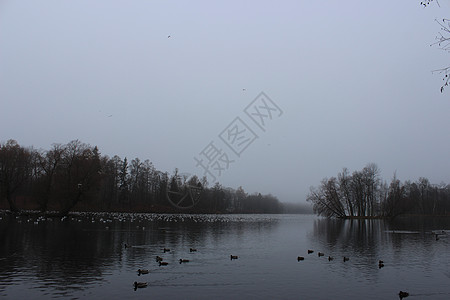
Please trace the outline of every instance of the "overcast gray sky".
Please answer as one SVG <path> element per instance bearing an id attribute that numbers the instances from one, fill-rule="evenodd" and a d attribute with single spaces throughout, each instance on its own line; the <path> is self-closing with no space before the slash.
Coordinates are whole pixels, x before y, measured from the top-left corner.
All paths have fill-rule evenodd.
<path id="1" fill-rule="evenodd" d="M 450 4 L 446 1 L 423 9 L 417 1 L 221 1 L 14 1 L 2 0 L 0 4 L 0 141 L 14 139 L 24 146 L 49 149 L 52 143 L 66 143 L 75 139 L 98 146 L 103 155 L 148 159 L 160 170 L 172 172 L 176 166 L 183 172 L 204 174 L 195 161 L 211 143 L 233 162 L 217 178 L 223 185 L 235 188 L 241 185 L 249 192 L 272 193 L 285 202 L 304 201 L 311 185 L 318 185 L 322 178 L 334 176 L 345 166 L 352 171 L 361 169 L 369 162 L 377 163 L 385 180 L 390 180 L 395 171 L 401 180 L 416 180 L 420 176 L 429 178 L 432 183 L 450 182 L 450 90 L 440 94 L 441 76 L 430 72 L 447 66 L 449 54 L 430 46 L 440 28 L 434 20 L 450 16 Z M 265 122 L 264 132 L 243 110 L 263 91 L 279 109 Z M 258 138 L 246 145 L 249 136 L 240 138 L 240 157 L 218 136 L 242 127 L 243 122 Z M 229 125 L 237 116 L 242 123 Z"/>

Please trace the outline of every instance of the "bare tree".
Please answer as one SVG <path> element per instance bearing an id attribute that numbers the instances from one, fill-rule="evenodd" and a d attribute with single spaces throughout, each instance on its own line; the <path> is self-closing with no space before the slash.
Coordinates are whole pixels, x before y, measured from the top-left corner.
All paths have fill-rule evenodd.
<path id="1" fill-rule="evenodd" d="M 361 171 L 355 171 L 352 175 L 352 179 L 350 184 L 352 192 L 353 202 L 355 206 L 357 214 L 357 216 L 365 216 L 366 214 L 366 205 L 365 201 L 366 197 L 366 191 L 364 181 L 364 177 Z"/>
<path id="2" fill-rule="evenodd" d="M 402 205 L 405 199 L 405 189 L 401 182 L 397 179 L 395 174 L 389 186 L 387 198 L 383 203 L 383 210 L 385 216 L 394 217 L 404 212 Z"/>
<path id="3" fill-rule="evenodd" d="M 379 170 L 376 164 L 370 163 L 360 171 L 356 171 L 350 176 L 347 169 L 345 167 L 342 172 L 338 174 L 338 178 L 332 177 L 329 179 L 326 178 L 321 181 L 321 185 L 317 188 L 311 188 L 307 200 L 314 204 L 314 211 L 321 215 L 329 217 L 337 217 L 341 218 L 358 216 L 362 217 L 367 216 L 377 216 L 380 212 L 380 185 Z"/>
<path id="4" fill-rule="evenodd" d="M 339 186 L 340 196 L 343 200 L 345 203 L 346 209 L 348 213 L 349 216 L 353 217 L 354 215 L 354 211 L 352 197 L 351 188 L 350 184 L 352 179 L 350 174 L 349 173 L 347 168 L 343 168 L 342 172 L 338 174 L 338 182 Z"/>
<path id="5" fill-rule="evenodd" d="M 440 20 L 436 20 L 440 27 L 440 31 L 436 37 L 436 41 L 431 45 L 437 45 L 441 49 L 445 51 L 450 52 L 450 19 L 445 19 Z M 443 68 L 435 70 L 434 69 L 433 73 L 443 74 L 443 83 L 440 89 L 441 93 L 443 92 L 445 87 L 449 86 L 450 76 L 450 66 L 448 66 Z"/>
<path id="6" fill-rule="evenodd" d="M 239 186 L 235 193 L 236 193 L 236 196 L 235 211 L 240 212 L 242 212 L 243 208 L 243 205 L 247 196 L 247 194 L 243 188 L 242 186 Z"/>
<path id="7" fill-rule="evenodd" d="M 31 168 L 30 164 L 31 160 L 31 154 L 29 150 L 22 147 L 14 140 L 9 140 L 3 145 L 0 144 L 0 198 L 5 197 L 10 207 L 11 212 L 16 213 L 20 211 L 16 204 L 13 197 L 20 187 L 24 184 L 26 180 L 30 178 L 30 174 Z"/>
<path id="8" fill-rule="evenodd" d="M 367 215 L 372 216 L 376 215 L 379 203 L 377 198 L 378 194 L 377 192 L 379 188 L 380 183 L 379 172 L 377 165 L 373 163 L 369 163 L 366 167 L 363 168 L 362 173 L 364 177 L 364 182 L 366 191 L 364 196 L 366 197 L 365 201 L 367 204 Z"/>
<path id="9" fill-rule="evenodd" d="M 434 20 L 440 25 L 440 31 L 437 35 L 435 39 L 436 41 L 431 45 L 437 45 L 441 49 L 445 51 L 450 52 L 450 19 L 443 18 L 442 20 Z M 445 90 L 443 89 L 448 86 L 450 81 L 450 66 L 448 66 L 443 68 L 431 71 L 434 73 L 443 74 L 443 83 L 440 89 L 441 93 Z M 420 4 L 424 7 L 430 6 L 433 2 L 440 6 L 439 2 L 436 0 L 435 1 L 431 0 L 421 1 Z"/>
<path id="10" fill-rule="evenodd" d="M 312 202 L 314 211 L 318 214 L 323 216 L 330 217 L 346 217 L 346 214 L 344 206 L 339 195 L 338 185 L 334 177 L 330 179 L 323 179 L 319 188 L 310 187 L 310 192 L 307 198 L 307 201 Z"/>
<path id="11" fill-rule="evenodd" d="M 64 154 L 65 148 L 63 145 L 58 144 L 54 144 L 51 150 L 49 150 L 42 154 L 38 154 L 39 165 L 42 171 L 42 173 L 39 179 L 39 184 L 38 186 L 39 190 L 37 194 L 40 210 L 44 212 L 47 210 L 49 201 L 51 196 L 52 186 L 54 183 L 56 173 L 58 168 L 59 168 Z"/>
<path id="12" fill-rule="evenodd" d="M 88 198 L 98 188 L 101 170 L 100 165 L 100 156 L 97 147 L 92 148 L 88 145 L 76 140 L 70 142 L 65 146 L 65 150 L 62 159 L 61 167 L 58 173 L 59 180 L 58 191 L 58 196 L 60 200 L 61 208 L 61 214 L 66 215 L 82 198 Z"/>

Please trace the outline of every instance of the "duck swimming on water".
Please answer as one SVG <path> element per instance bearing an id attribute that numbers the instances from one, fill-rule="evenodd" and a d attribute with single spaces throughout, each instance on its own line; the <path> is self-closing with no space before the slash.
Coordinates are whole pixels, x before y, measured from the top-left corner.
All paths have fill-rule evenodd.
<path id="1" fill-rule="evenodd" d="M 399 298 L 401 299 L 405 298 L 409 296 L 409 293 L 408 292 L 400 291 L 399 294 Z"/>
<path id="2" fill-rule="evenodd" d="M 135 291 L 138 288 L 144 288 L 148 286 L 148 283 L 146 282 L 136 282 L 135 280 L 134 285 Z"/>

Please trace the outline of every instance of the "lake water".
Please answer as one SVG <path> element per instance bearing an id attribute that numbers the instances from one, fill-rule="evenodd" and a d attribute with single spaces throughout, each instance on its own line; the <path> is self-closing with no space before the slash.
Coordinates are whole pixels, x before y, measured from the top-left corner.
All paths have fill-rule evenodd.
<path id="1" fill-rule="evenodd" d="M 383 220 L 359 221 L 328 220 L 309 215 L 193 215 L 141 214 L 79 214 L 65 218 L 42 218 L 25 216 L 17 217 L 0 213 L 0 298 L 11 299 L 198 299 L 398 299 L 399 290 L 408 291 L 411 295 L 406 299 L 450 299 L 450 248 L 446 230 L 450 229 L 449 219 L 399 218 L 393 224 Z M 147 287 L 134 290 L 134 281 L 149 283 Z M 168 262 L 168 266 L 159 266 L 155 259 L 158 255 Z M 150 274 L 138 275 L 137 269 L 148 269 Z M 178 259 L 188 259 L 190 262 L 180 264 Z M 384 267 L 379 268 L 378 260 L 384 260 Z M 237 255 L 239 259 L 231 260 L 229 255 Z M 432 231 L 439 231 L 438 241 Z M 297 261 L 298 256 L 306 257 L 303 261 Z M 319 251 L 325 253 L 323 257 L 317 256 Z M 169 248 L 170 252 L 163 253 L 163 248 Z M 314 250 L 313 254 L 307 254 L 308 249 Z M 343 262 L 344 256 L 349 257 L 349 261 Z M 197 252 L 190 252 L 190 248 L 196 248 Z M 125 249 L 125 243 L 132 246 Z"/>

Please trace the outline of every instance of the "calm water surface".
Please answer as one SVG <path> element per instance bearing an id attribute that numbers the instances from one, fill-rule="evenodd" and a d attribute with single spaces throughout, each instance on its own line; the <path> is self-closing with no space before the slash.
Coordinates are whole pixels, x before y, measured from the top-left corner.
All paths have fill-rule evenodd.
<path id="1" fill-rule="evenodd" d="M 393 223 L 380 220 L 362 221 L 327 220 L 308 215 L 193 215 L 141 214 L 79 214 L 64 218 L 16 217 L 0 213 L 0 299 L 49 299 L 53 298 L 76 299 L 335 299 L 398 299 L 398 292 L 402 290 L 410 293 L 409 299 L 450 299 L 450 256 L 447 232 L 450 228 L 450 219 L 424 219 L 420 218 L 398 219 Z M 134 281 L 147 282 L 149 287 L 133 290 Z M 157 255 L 162 256 L 169 265 L 160 267 L 155 259 Z M 149 274 L 138 276 L 138 268 L 150 270 Z M 384 267 L 378 268 L 379 259 L 384 260 Z M 238 260 L 230 260 L 230 255 L 239 255 Z M 188 263 L 179 264 L 179 259 L 189 259 Z M 441 233 L 438 241 L 432 231 Z M 304 256 L 305 260 L 297 262 L 297 256 Z M 324 253 L 323 258 L 316 255 L 319 251 Z M 163 248 L 170 248 L 170 252 L 163 253 Z M 196 248 L 197 252 L 190 252 L 189 248 Z M 343 262 L 343 255 L 351 259 Z M 307 254 L 308 249 L 314 250 L 313 254 Z M 133 246 L 125 249 L 125 243 Z"/>

